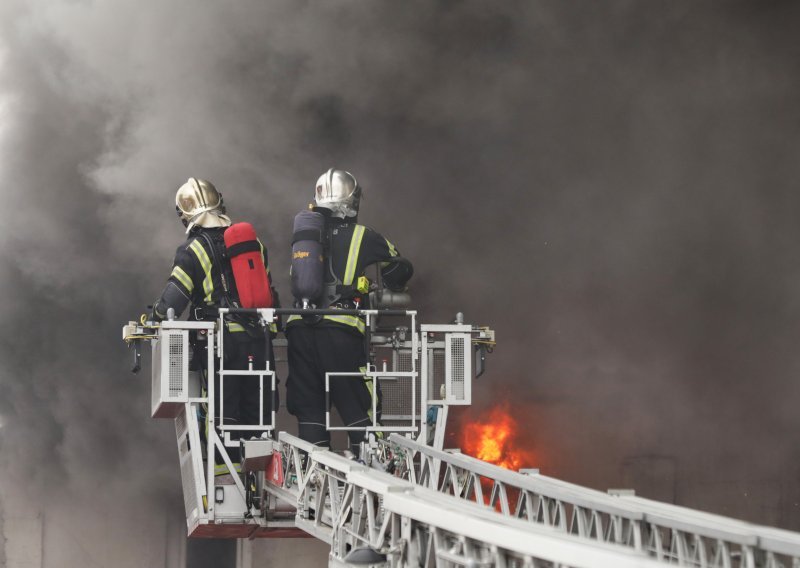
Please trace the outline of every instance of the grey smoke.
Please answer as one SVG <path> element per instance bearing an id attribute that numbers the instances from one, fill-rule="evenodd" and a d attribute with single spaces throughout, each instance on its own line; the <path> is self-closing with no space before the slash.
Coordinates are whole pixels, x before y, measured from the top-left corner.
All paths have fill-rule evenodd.
<path id="1" fill-rule="evenodd" d="M 307 203 L 314 179 L 333 163 L 353 171 L 365 187 L 362 220 L 384 232 L 416 265 L 412 293 L 426 321 L 445 321 L 461 309 L 471 321 L 496 327 L 500 344 L 475 394 L 479 407 L 503 397 L 515 400 L 546 472 L 598 487 L 620 484 L 620 464 L 630 456 L 660 454 L 675 457 L 678 471 L 700 484 L 716 480 L 786 480 L 800 463 L 795 446 L 800 298 L 799 223 L 800 138 L 798 8 L 793 2 L 712 3 L 416 2 L 392 3 L 257 1 L 216 4 L 175 0 L 146 8 L 135 2 L 11 2 L 0 5 L 0 175 L 3 199 L 0 396 L 2 485 L 5 492 L 22 486 L 37 496 L 64 489 L 105 502 L 111 489 L 116 499 L 176 500 L 178 479 L 170 428 L 149 420 L 147 382 L 127 374 L 128 355 L 118 338 L 119 326 L 151 302 L 163 283 L 182 233 L 172 206 L 173 190 L 191 174 L 214 180 L 235 218 L 252 220 L 270 248 L 271 265 L 285 299 L 291 215 Z"/>

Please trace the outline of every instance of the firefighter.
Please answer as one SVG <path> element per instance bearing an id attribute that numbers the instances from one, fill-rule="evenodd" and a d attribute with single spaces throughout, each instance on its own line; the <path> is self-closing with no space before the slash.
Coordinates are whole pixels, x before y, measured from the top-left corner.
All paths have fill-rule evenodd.
<path id="1" fill-rule="evenodd" d="M 316 185 L 313 210 L 324 214 L 322 297 L 313 305 L 319 308 L 345 309 L 368 308 L 368 286 L 364 272 L 368 266 L 380 263 L 383 285 L 394 291 L 402 291 L 413 273 L 412 264 L 400 256 L 395 246 L 377 232 L 357 222 L 361 189 L 353 175 L 345 171 L 331 168 L 319 178 Z M 350 315 L 328 315 L 318 319 L 294 315 L 287 322 L 289 376 L 287 383 L 287 409 L 298 419 L 299 437 L 320 446 L 330 446 L 330 436 L 325 427 L 325 372 L 364 372 L 367 364 L 367 351 L 364 338 L 365 322 L 363 318 Z M 365 427 L 372 423 L 372 380 L 349 377 L 331 377 L 330 398 L 346 426 Z M 364 439 L 363 433 L 354 431 L 349 434 L 351 450 L 357 455 L 360 442 Z M 295 297 L 295 306 L 308 305 L 308 298 Z"/>
<path id="2" fill-rule="evenodd" d="M 224 233 L 231 224 L 221 195 L 211 182 L 193 177 L 179 188 L 176 195 L 176 211 L 186 229 L 189 238 L 177 248 L 171 274 L 163 291 L 153 306 L 152 317 L 153 321 L 162 321 L 167 315 L 167 309 L 172 308 L 177 319 L 189 305 L 189 320 L 215 320 L 218 316 L 217 309 L 221 307 L 239 307 L 239 297 L 234 276 L 224 240 Z M 247 369 L 252 359 L 253 369 L 264 369 L 266 360 L 270 360 L 270 369 L 274 369 L 271 341 L 274 329 L 266 331 L 255 316 L 227 316 L 224 351 L 225 368 L 230 370 Z M 260 423 L 259 382 L 257 377 L 229 376 L 225 378 L 223 406 L 223 423 L 253 425 Z M 193 347 L 192 370 L 201 370 L 207 379 L 207 342 L 205 337 L 193 336 L 192 341 Z M 272 299 L 277 297 L 269 273 L 266 248 L 258 241 Z M 266 423 L 272 407 L 269 385 L 265 383 L 264 414 Z M 227 449 L 232 462 L 239 469 L 239 447 Z M 219 417 L 219 377 L 215 375 L 215 404 L 217 417 Z M 230 436 L 234 439 L 253 436 L 256 432 L 235 430 Z M 229 472 L 217 455 L 217 474 L 223 475 Z"/>

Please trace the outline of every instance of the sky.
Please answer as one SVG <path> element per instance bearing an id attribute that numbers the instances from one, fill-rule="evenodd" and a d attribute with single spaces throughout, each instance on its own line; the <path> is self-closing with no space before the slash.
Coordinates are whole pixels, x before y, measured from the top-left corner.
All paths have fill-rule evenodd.
<path id="1" fill-rule="evenodd" d="M 316 177 L 333 165 L 354 172 L 364 189 L 360 220 L 389 237 L 416 266 L 410 290 L 423 321 L 441 324 L 462 310 L 470 322 L 495 327 L 499 343 L 475 389 L 475 412 L 511 400 L 528 445 L 540 455 L 542 471 L 602 489 L 622 482 L 629 460 L 660 456 L 673 461 L 687 500 L 693 488 L 724 481 L 734 488 L 778 482 L 782 499 L 796 494 L 800 460 L 796 446 L 800 326 L 799 195 L 800 163 L 800 5 L 792 1 L 670 2 L 457 1 L 357 2 L 167 0 L 146 7 L 130 0 L 7 0 L 0 5 L 0 189 L 4 204 L 0 235 L 0 390 L 0 489 L 7 494 L 22 487 L 44 500 L 56 488 L 96 499 L 98 508 L 130 499 L 157 508 L 180 500 L 172 429 L 148 418 L 148 380 L 128 374 L 129 355 L 119 338 L 121 325 L 141 313 L 162 288 L 183 231 L 174 213 L 174 192 L 190 175 L 212 180 L 222 192 L 232 218 L 251 221 L 269 248 L 271 271 L 286 298 L 292 216 L 309 202 Z M 734 489 L 702 505 L 724 512 Z M 785 526 L 800 525 L 797 513 L 779 518 Z M 757 519 L 761 513 L 744 505 L 741 514 Z"/>

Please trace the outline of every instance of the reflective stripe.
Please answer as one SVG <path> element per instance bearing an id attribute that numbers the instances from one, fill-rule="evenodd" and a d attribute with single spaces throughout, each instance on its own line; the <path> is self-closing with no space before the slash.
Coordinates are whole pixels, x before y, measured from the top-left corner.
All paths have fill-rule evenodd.
<path id="1" fill-rule="evenodd" d="M 372 402 L 373 393 L 373 383 L 372 378 L 367 378 L 365 375 L 363 379 L 368 392 L 370 397 L 370 401 Z M 371 402 L 367 412 L 370 420 L 371 421 L 373 417 L 372 408 L 372 404 Z M 363 374 L 367 373 L 366 372 L 367 368 L 363 366 L 359 367 L 359 371 Z"/>
<path id="2" fill-rule="evenodd" d="M 365 377 L 364 380 L 370 396 L 371 401 L 373 394 L 373 382 L 372 378 Z M 380 439 L 384 439 L 384 433 L 381 431 L 377 431 L 373 433 L 375 434 L 376 438 Z M 372 408 L 371 404 L 367 412 L 371 421 L 373 419 Z M 366 374 L 367 368 L 365 367 L 360 367 L 359 370 L 362 374 Z M 377 406 L 380 407 L 381 402 L 379 398 L 377 402 Z M 376 422 L 377 425 L 381 425 L 380 422 Z M 380 397 L 380 393 L 377 394 Z"/>
<path id="3" fill-rule="evenodd" d="M 394 257 L 398 255 L 398 253 L 394 244 L 387 240 L 386 239 L 386 243 L 389 249 L 390 256 Z"/>
<path id="4" fill-rule="evenodd" d="M 360 317 L 348 315 L 325 315 L 322 319 L 354 327 L 361 333 L 363 334 L 365 330 L 365 322 Z M 287 324 L 300 320 L 303 317 L 299 315 L 291 315 L 287 320 Z"/>
<path id="5" fill-rule="evenodd" d="M 224 464 L 215 464 L 215 476 L 224 475 L 230 473 L 226 465 Z M 237 462 L 233 462 L 234 469 L 237 473 L 241 473 L 241 465 Z"/>
<path id="6" fill-rule="evenodd" d="M 196 238 L 189 246 L 189 247 L 194 253 L 201 265 L 205 274 L 205 277 L 203 283 L 203 287 L 205 294 L 205 301 L 208 305 L 212 303 L 213 282 L 212 275 L 212 263 L 207 253 Z"/>
<path id="7" fill-rule="evenodd" d="M 361 333 L 363 334 L 365 330 L 365 322 L 360 318 L 356 316 L 344 315 L 340 316 L 336 315 L 325 315 L 323 319 L 334 322 L 343 324 L 354 327 Z"/>
<path id="8" fill-rule="evenodd" d="M 353 283 L 360 254 L 360 249 L 365 231 L 365 227 L 361 225 L 356 225 L 352 236 L 346 266 L 344 278 L 342 284 L 350 287 Z M 333 316 L 324 316 L 324 319 L 354 327 L 362 334 L 365 332 L 365 321 L 359 317 L 344 315 L 340 316 L 337 315 Z"/>
<path id="9" fill-rule="evenodd" d="M 193 290 L 194 285 L 191 279 L 185 271 L 179 266 L 175 266 L 172 271 L 171 276 L 178 280 L 181 284 L 185 287 L 189 294 L 191 294 Z"/>
<path id="10" fill-rule="evenodd" d="M 352 285 L 354 279 L 363 236 L 365 231 L 365 227 L 360 225 L 356 225 L 351 240 L 343 281 L 343 285 L 348 286 Z"/>
<path id="11" fill-rule="evenodd" d="M 277 324 L 273 322 L 269 324 L 269 331 L 272 333 L 277 333 L 278 331 Z"/>

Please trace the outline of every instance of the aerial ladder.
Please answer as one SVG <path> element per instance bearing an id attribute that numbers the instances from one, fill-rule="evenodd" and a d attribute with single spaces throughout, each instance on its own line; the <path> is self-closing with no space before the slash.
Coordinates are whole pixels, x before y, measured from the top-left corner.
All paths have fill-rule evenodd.
<path id="1" fill-rule="evenodd" d="M 139 369 L 142 343 L 151 342 L 152 417 L 174 420 L 189 537 L 252 538 L 316 537 L 330 545 L 329 566 L 499 567 L 682 566 L 718 568 L 800 568 L 800 534 L 645 499 L 623 489 L 604 493 L 543 475 L 537 470 L 511 471 L 443 447 L 449 407 L 471 404 L 473 381 L 485 371 L 485 360 L 496 340 L 493 330 L 464 323 L 460 313 L 451 324 L 420 324 L 414 310 L 334 310 L 334 314 L 364 316 L 370 361 L 364 373 L 326 373 L 326 393 L 333 377 L 343 376 L 348 380 L 370 379 L 381 388 L 373 390 L 372 424 L 358 428 L 337 427 L 328 409 L 325 424 L 330 431 L 361 430 L 365 437 L 359 457 L 316 446 L 276 428 L 275 406 L 254 425 L 223 425 L 224 408 L 215 408 L 215 381 L 202 381 L 199 373 L 190 370 L 191 334 L 207 344 L 207 368 L 216 370 L 223 390 L 227 376 L 246 376 L 274 395 L 277 383 L 275 368 L 225 370 L 225 316 L 246 311 L 267 326 L 285 314 L 326 315 L 326 310 L 267 309 L 220 309 L 217 321 L 180 321 L 171 316 L 158 324 L 142 318 L 123 327 L 123 339 L 134 348 L 134 368 Z M 215 472 L 215 451 L 222 457 L 228 474 L 222 482 Z M 236 471 L 227 450 L 239 446 L 242 472 Z M 235 430 L 257 431 L 261 435 L 241 441 Z M 377 418 L 378 390 L 383 410 L 379 424 Z M 276 350 L 286 346 L 284 339 L 275 339 Z"/>

